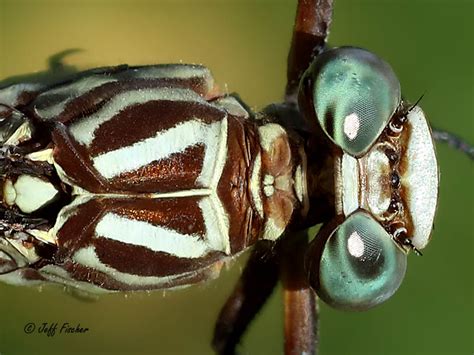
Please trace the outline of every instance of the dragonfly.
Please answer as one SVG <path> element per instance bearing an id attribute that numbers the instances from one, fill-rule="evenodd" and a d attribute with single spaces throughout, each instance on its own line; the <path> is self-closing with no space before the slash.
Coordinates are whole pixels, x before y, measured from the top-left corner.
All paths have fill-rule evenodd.
<path id="1" fill-rule="evenodd" d="M 312 131 L 311 125 L 318 121 L 314 120 L 309 123 L 299 122 L 301 118 L 298 112 L 294 112 L 293 107 L 296 106 L 296 90 L 300 90 L 300 94 L 303 98 L 307 95 L 312 96 L 311 92 L 314 91 L 312 87 L 305 87 L 305 79 L 309 81 L 309 86 L 314 85 L 310 82 L 313 80 L 311 76 L 318 77 L 323 74 L 319 72 L 321 64 L 315 64 L 308 71 L 308 63 L 314 60 L 313 56 L 320 59 L 324 62 L 326 60 L 330 61 L 331 54 L 337 56 L 341 55 L 350 58 L 357 58 L 361 56 L 370 56 L 371 60 L 378 61 L 379 59 L 375 57 L 375 60 L 370 53 L 354 48 L 344 48 L 333 50 L 326 50 L 325 45 L 325 36 L 320 40 L 321 54 L 315 53 L 314 50 L 316 48 L 311 48 L 311 54 L 306 53 L 306 56 L 310 56 L 311 60 L 307 58 L 304 60 L 300 59 L 305 57 L 305 55 L 300 53 L 294 56 L 296 63 L 290 64 L 290 69 L 292 68 L 296 70 L 293 74 L 289 73 L 289 83 L 287 87 L 287 92 L 285 105 L 276 105 L 269 107 L 265 114 L 271 117 L 284 113 L 284 115 L 295 119 L 290 122 L 285 122 L 290 128 L 296 122 L 298 122 L 300 127 L 304 126 L 305 124 L 309 125 L 304 130 Z M 288 238 L 288 242 L 282 240 L 282 244 L 276 245 L 272 244 L 269 248 L 266 244 L 261 244 L 257 246 L 253 256 L 251 257 L 248 268 L 244 273 L 240 284 L 236 289 L 237 298 L 241 297 L 239 288 L 242 284 L 245 286 L 247 282 L 255 282 L 255 276 L 254 270 L 264 270 L 268 271 L 261 277 L 267 278 L 276 272 L 271 270 L 274 257 L 283 261 L 284 269 L 285 271 L 280 275 L 283 280 L 284 284 L 290 285 L 289 284 L 302 282 L 298 277 L 298 273 L 307 274 L 307 269 L 299 270 L 297 266 L 295 270 L 291 270 L 295 267 L 291 261 L 297 259 L 303 254 L 303 250 L 306 250 L 306 241 L 304 240 L 291 241 Z M 239 318 L 235 319 L 231 319 L 234 315 L 230 314 L 230 327 L 227 323 L 229 322 L 229 314 L 226 310 L 226 308 L 230 303 L 231 309 L 234 301 L 236 300 L 231 298 L 229 302 L 223 310 L 223 316 L 220 320 L 221 328 L 218 327 L 217 338 L 219 338 L 219 330 L 224 329 L 224 333 L 230 331 L 232 334 L 225 334 L 224 341 L 226 347 L 235 346 L 234 342 L 239 339 L 233 339 L 237 336 L 233 332 L 239 333 L 244 327 L 240 329 L 238 323 L 243 321 Z M 111 68 L 99 70 L 96 70 L 84 73 L 80 73 L 78 77 L 71 82 L 73 87 L 78 81 L 88 77 L 89 76 L 99 76 L 105 74 L 113 78 L 117 77 L 117 80 L 121 80 L 120 77 L 124 72 L 123 76 L 127 76 L 132 71 L 140 72 L 144 68 L 128 68 L 121 67 L 117 68 Z M 311 347 L 314 342 L 312 334 L 306 334 L 301 332 L 302 329 L 297 322 L 293 327 L 298 330 L 298 334 L 293 336 L 290 334 L 288 343 L 289 343 L 292 351 L 298 351 L 298 349 L 312 349 Z M 41 89 L 41 94 L 35 99 L 36 107 L 44 106 L 43 110 L 49 110 L 54 109 L 54 105 L 52 105 L 47 101 L 51 99 L 55 95 L 64 93 L 65 90 L 61 91 L 61 87 L 57 88 L 53 88 L 47 87 L 47 89 Z M 417 252 L 422 248 L 423 244 L 414 243 L 410 238 L 400 237 L 400 233 L 397 234 L 395 229 L 394 231 L 390 231 L 392 238 L 399 249 L 407 251 L 411 249 Z M 306 286 L 307 280 L 302 284 L 305 285 L 304 290 L 306 292 L 297 292 L 294 295 L 292 289 L 289 285 L 284 292 L 289 292 L 288 298 L 290 306 L 296 303 L 292 300 L 292 297 L 301 297 L 299 293 L 303 293 L 303 297 L 309 297 L 303 301 L 307 301 L 311 307 L 305 307 L 306 311 L 308 309 L 315 311 L 311 302 L 314 302 L 313 297 L 312 290 Z M 416 119 L 414 117 L 422 117 L 421 111 L 418 111 L 417 105 L 407 105 L 402 109 L 406 110 L 399 114 L 400 123 L 398 126 L 400 126 L 405 122 L 401 122 L 406 118 L 410 123 L 410 119 Z M 332 222 L 338 226 L 336 229 L 332 228 L 330 224 L 326 225 L 326 231 L 323 229 L 318 240 L 322 240 L 325 233 L 329 234 L 325 237 L 333 237 L 339 233 L 344 220 L 337 219 Z M 49 235 L 44 236 L 40 233 L 42 229 L 30 229 L 29 230 L 32 234 L 36 233 L 38 239 L 40 239 L 46 243 L 41 244 L 39 249 L 45 248 L 47 249 L 40 252 L 47 254 L 51 252 L 48 247 L 52 244 L 48 239 Z M 331 144 L 342 144 L 335 136 L 331 136 L 328 127 L 324 128 L 324 123 L 319 121 L 320 128 L 322 128 L 327 136 L 326 141 L 323 147 L 331 146 Z M 310 284 L 321 292 L 321 296 L 326 299 L 330 304 L 333 300 L 335 305 L 340 305 L 341 307 L 340 301 L 334 301 L 332 295 L 328 295 L 324 296 L 324 293 L 328 292 L 327 290 L 323 290 L 320 286 L 314 286 L 321 281 L 319 280 L 310 280 Z M 48 154 L 47 149 L 36 152 L 28 153 L 37 155 L 29 155 L 30 160 L 39 159 L 35 161 L 42 161 L 47 162 L 50 157 Z M 221 104 L 229 113 L 232 108 L 237 107 L 238 110 L 243 110 L 244 114 L 246 110 L 245 106 L 239 107 L 238 102 L 226 103 L 224 100 Z M 300 4 L 297 20 L 297 28 L 299 22 L 305 22 L 304 19 L 307 14 L 303 4 Z M 359 215 L 354 214 L 354 220 L 349 219 L 347 223 L 351 224 L 352 223 L 358 224 L 361 222 L 358 219 L 361 215 L 364 220 L 368 221 L 370 217 L 363 213 Z M 298 41 L 298 31 L 295 34 L 292 50 L 297 52 L 303 48 Z M 20 199 L 15 200 L 16 206 L 24 212 L 29 208 L 28 203 L 32 201 L 26 201 L 26 205 L 22 205 Z M 13 159 L 19 154 L 21 158 L 21 153 L 13 149 L 11 150 L 6 150 L 4 154 Z M 5 188 L 9 191 L 14 191 L 11 193 L 18 193 L 21 187 L 17 180 L 16 182 L 10 181 L 13 186 L 13 190 Z M 59 179 L 64 183 L 70 182 L 71 177 L 67 172 Z M 249 314 L 245 315 L 246 310 L 244 308 L 243 313 L 241 311 L 236 317 L 241 317 L 243 314 L 245 324 L 245 317 L 253 316 L 252 312 L 256 310 L 251 309 Z M 216 99 L 212 94 L 207 93 L 199 93 L 210 101 Z M 384 69 L 383 72 L 386 77 L 387 75 L 386 81 L 393 84 L 394 80 Z M 13 214 L 13 216 L 7 216 L 10 218 L 9 222 L 17 217 L 21 219 L 23 218 L 23 223 L 26 218 L 20 214 L 18 215 Z M 325 200 L 322 204 L 327 211 L 329 208 L 333 202 Z M 397 123 L 389 122 L 393 123 L 393 127 L 389 127 L 394 136 L 397 132 Z M 186 67 L 187 70 L 193 70 L 198 72 L 203 68 L 194 66 L 192 67 Z M 346 129 L 350 132 L 345 135 L 351 136 L 350 129 L 354 130 L 354 124 L 348 123 L 349 128 Z M 295 341 L 303 339 L 306 344 L 291 344 L 292 341 Z M 357 157 L 361 154 L 365 154 L 367 152 L 357 152 L 351 151 L 350 153 Z M 398 184 L 396 174 L 390 177 L 394 180 L 393 185 L 397 186 Z M 158 74 L 168 79 L 174 79 L 176 76 L 170 75 Z M 14 114 L 18 113 L 18 118 L 21 123 L 21 117 L 22 111 L 18 112 L 11 110 Z M 330 18 L 321 24 L 315 24 L 318 26 L 322 25 L 325 26 L 329 24 Z M 318 138 L 318 142 L 325 140 L 323 133 L 319 131 L 319 134 L 323 136 Z M 58 155 L 54 155 L 54 159 L 57 164 L 61 159 Z M 262 287 L 259 292 L 259 297 L 264 297 L 265 293 L 260 291 L 265 291 Z M 273 181 L 272 183 L 265 185 L 269 187 L 267 190 L 271 190 L 270 187 L 275 186 Z M 174 67 L 168 67 L 164 70 L 180 70 Z M 355 164 L 350 162 L 352 158 L 347 158 L 348 163 L 341 163 L 341 165 L 346 164 Z M 392 91 L 397 91 L 397 88 L 392 88 L 397 85 L 389 85 Z M 27 222 L 33 226 L 37 221 L 32 220 Z M 313 245 L 315 250 L 319 248 L 324 248 L 324 246 Z M 298 68 L 300 62 L 302 60 L 304 69 Z M 435 185 L 429 185 L 430 190 L 436 190 Z M 435 167 L 436 164 L 429 164 L 428 169 Z M 55 142 L 60 147 L 59 138 L 56 138 Z M 95 187 L 85 186 L 88 190 L 93 190 Z M 264 189 L 264 194 L 273 195 L 273 193 L 267 192 Z M 195 75 L 198 79 L 202 79 L 204 76 Z M 252 275 L 251 279 L 247 281 L 247 275 Z M 300 103 L 300 110 L 303 111 L 303 104 Z M 298 201 L 304 206 L 304 199 Z M 59 162 L 59 167 L 65 168 L 64 162 L 62 166 Z M 160 198 L 170 198 L 174 196 L 157 197 Z M 94 285 L 94 280 L 87 280 L 89 282 Z M 310 333 L 312 327 L 308 327 L 307 331 Z M 361 307 L 371 306 L 371 304 L 367 305 L 363 304 Z M 85 188 L 82 185 L 78 187 L 77 192 L 80 188 Z M 353 211 L 346 213 L 349 217 Z M 120 289 L 127 289 L 123 286 L 119 286 Z M 206 97 L 207 94 L 211 95 L 210 99 Z M 45 118 L 47 114 L 43 116 L 40 114 L 41 118 Z M 296 181 L 298 180 L 296 176 L 292 178 Z M 259 306 L 254 304 L 250 307 L 257 307 Z M 322 10 L 328 11 L 328 8 L 323 8 Z M 436 167 L 434 174 L 432 171 L 432 175 L 436 175 Z M 81 178 L 76 178 L 77 182 L 81 180 Z M 103 279 L 99 284 L 103 286 Z M 269 285 L 269 292 L 273 286 Z M 352 149 L 347 146 L 343 149 Z M 330 219 L 325 216 L 321 219 Z M 265 265 L 260 265 L 263 260 Z M 219 344 L 219 339 L 217 339 L 216 344 Z M 14 105 L 11 105 L 7 108 L 11 108 Z M 319 187 L 318 193 L 322 190 Z M 286 251 L 287 247 L 291 252 Z M 326 154 L 323 156 L 328 156 L 331 154 Z M 295 311 L 290 309 L 290 313 Z M 319 166 L 318 171 L 322 170 Z M 80 196 L 82 194 L 78 193 L 76 194 Z M 177 101 L 178 97 L 173 100 Z M 16 130 L 20 125 L 15 127 Z M 456 140 L 451 139 L 454 143 Z M 262 252 L 263 254 L 266 257 L 262 257 Z M 311 100 L 315 100 L 314 96 Z M 42 158 L 46 155 L 46 159 Z M 357 246 L 357 238 L 355 244 Z M 291 318 L 287 321 L 291 322 Z M 215 346 L 219 349 L 219 345 Z M 270 248 L 271 252 L 267 251 Z M 263 283 L 259 282 L 260 286 Z M 344 303 L 342 306 L 347 306 Z M 412 115 L 419 115 L 417 116 L 410 116 Z M 75 185 L 71 183 L 70 186 Z M 344 205 L 346 201 L 343 200 Z M 303 103 L 306 101 L 304 98 Z M 164 68 L 158 68 L 159 70 Z M 204 82 L 206 78 L 202 80 Z M 396 94 L 391 96 L 397 96 Z M 41 99 L 45 99 L 42 102 Z M 399 104 L 398 100 L 396 104 Z M 11 227 L 10 225 L 5 227 Z M 305 260 L 308 258 L 302 258 Z M 255 262 L 258 265 L 254 265 Z M 269 266 L 270 270 L 267 270 Z M 247 295 L 243 296 L 247 298 Z M 265 266 L 266 269 L 262 268 Z M 326 55 L 330 57 L 325 57 Z M 68 93 L 69 96 L 72 95 Z M 64 149 L 64 144 L 62 146 Z M 62 161 L 67 161 L 66 159 Z M 119 221 L 114 221 L 118 223 Z M 217 97 L 221 98 L 217 95 Z M 72 114 L 74 114 L 73 110 Z M 35 232 L 31 231 L 35 230 Z"/>

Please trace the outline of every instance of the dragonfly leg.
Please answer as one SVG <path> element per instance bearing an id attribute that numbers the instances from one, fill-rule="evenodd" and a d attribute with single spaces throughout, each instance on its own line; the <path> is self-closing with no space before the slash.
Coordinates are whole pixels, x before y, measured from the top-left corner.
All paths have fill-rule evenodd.
<path id="1" fill-rule="evenodd" d="M 321 53 L 325 47 L 332 16 L 333 0 L 299 0 L 297 10 L 291 46 L 288 57 L 287 82 L 285 101 L 291 103 L 297 103 L 297 94 L 299 82 L 302 75 L 312 61 L 314 57 Z"/>
<path id="2" fill-rule="evenodd" d="M 235 349 L 247 327 L 268 299 L 278 281 L 278 275 L 279 269 L 277 263 L 277 256 L 272 248 L 274 244 L 262 242 L 254 247 L 253 251 L 240 279 L 233 292 L 221 310 L 217 320 L 212 344 L 215 351 L 219 354 L 235 354 Z"/>
<path id="3" fill-rule="evenodd" d="M 283 291 L 285 330 L 285 355 L 302 354 L 316 354 L 317 350 L 318 334 L 318 315 L 316 294 L 309 285 L 307 276 L 304 265 L 305 255 L 308 241 L 306 235 L 301 235 L 291 237 L 283 248 L 281 270 L 281 278 L 283 285 Z"/>

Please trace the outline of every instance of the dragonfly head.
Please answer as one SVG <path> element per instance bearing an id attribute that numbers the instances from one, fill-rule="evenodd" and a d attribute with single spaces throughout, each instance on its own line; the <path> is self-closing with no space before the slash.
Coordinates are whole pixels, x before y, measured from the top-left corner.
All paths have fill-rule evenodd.
<path id="1" fill-rule="evenodd" d="M 323 226 L 313 242 L 308 253 L 308 270 L 312 285 L 324 301 L 338 308 L 349 309 L 365 309 L 370 308 L 388 299 L 399 287 L 405 274 L 407 253 L 411 250 L 418 252 L 428 244 L 436 209 L 438 189 L 438 171 L 431 131 L 423 112 L 417 105 L 410 105 L 401 98 L 400 84 L 391 67 L 375 55 L 363 49 L 351 47 L 342 47 L 325 52 L 317 57 L 302 79 L 300 87 L 300 106 L 304 115 L 314 122 L 314 131 L 323 138 L 321 144 L 329 146 L 334 162 L 334 219 Z"/>

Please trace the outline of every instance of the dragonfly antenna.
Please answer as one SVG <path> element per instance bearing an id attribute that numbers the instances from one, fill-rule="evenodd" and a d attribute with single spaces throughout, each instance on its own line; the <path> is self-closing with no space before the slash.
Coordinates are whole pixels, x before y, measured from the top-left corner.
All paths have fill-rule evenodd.
<path id="1" fill-rule="evenodd" d="M 447 143 L 450 147 L 455 149 L 463 153 L 468 156 L 472 160 L 474 160 L 474 146 L 464 140 L 460 137 L 452 133 L 434 128 L 432 131 L 434 140 L 438 142 Z"/>

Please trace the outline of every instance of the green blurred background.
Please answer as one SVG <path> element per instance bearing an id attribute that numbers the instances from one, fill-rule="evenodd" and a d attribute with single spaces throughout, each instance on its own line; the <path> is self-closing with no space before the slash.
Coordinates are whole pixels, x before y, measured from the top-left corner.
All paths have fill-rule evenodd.
<path id="1" fill-rule="evenodd" d="M 285 66 L 295 9 L 295 1 L 104 1 L 0 0 L 0 78 L 45 70 L 47 57 L 69 48 L 81 48 L 85 50 L 66 58 L 66 64 L 82 68 L 123 63 L 136 64 L 179 62 L 203 63 L 212 69 L 218 83 L 232 91 L 239 92 L 247 103 L 256 109 L 281 98 L 285 82 Z M 443 146 L 437 146 L 441 175 L 440 200 L 433 238 L 423 257 L 410 256 L 408 275 L 398 293 L 384 305 L 365 313 L 343 313 L 321 306 L 321 354 L 472 354 L 474 350 L 473 245 L 473 165 L 466 157 Z M 217 280 L 179 291 L 103 296 L 95 301 L 83 301 L 64 293 L 61 287 L 23 288 L 0 284 L 0 354 L 124 353 L 161 354 L 208 354 L 215 318 L 243 267 L 244 257 Z M 395 1 L 339 0 L 336 4 L 330 42 L 334 45 L 350 44 L 371 49 L 391 63 L 399 77 L 405 97 L 413 101 L 425 92 L 422 106 L 435 126 L 455 131 L 474 143 L 473 1 L 441 1 L 399 0 Z M 249 330 L 240 349 L 242 354 L 278 354 L 282 352 L 283 339 L 281 294 L 278 289 Z M 47 336 L 43 334 L 25 335 L 22 328 L 29 322 L 68 323 L 91 328 L 87 334 Z"/>

